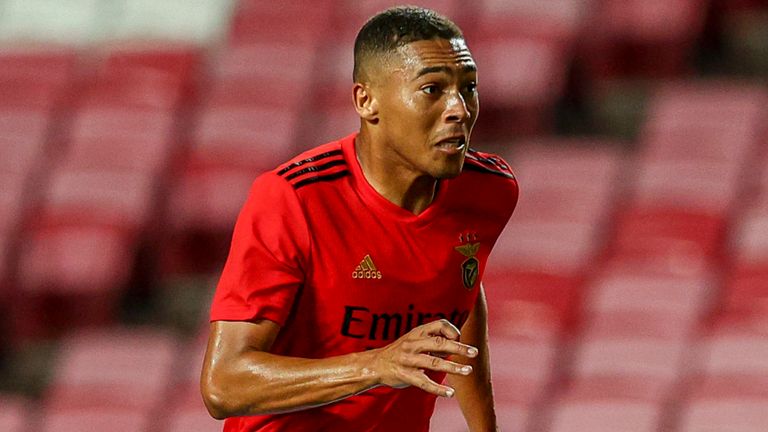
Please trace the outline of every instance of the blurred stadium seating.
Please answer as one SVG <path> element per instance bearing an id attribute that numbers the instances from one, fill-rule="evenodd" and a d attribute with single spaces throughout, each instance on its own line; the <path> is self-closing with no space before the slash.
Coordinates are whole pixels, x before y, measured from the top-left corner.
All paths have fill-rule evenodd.
<path id="1" fill-rule="evenodd" d="M 768 3 L 763 0 L 419 0 L 411 2 L 445 12 L 463 27 L 479 65 L 482 113 L 474 146 L 501 154 L 514 167 L 522 188 L 518 209 L 497 245 L 484 278 L 490 309 L 491 348 L 498 416 L 504 430 L 532 432 L 636 431 L 641 432 L 765 431 L 768 418 Z M 354 131 L 359 124 L 350 102 L 353 39 L 366 17 L 397 2 L 386 0 L 182 0 L 0 0 L 0 430 L 9 432 L 105 430 L 139 432 L 218 431 L 222 423 L 207 416 L 198 392 L 198 376 L 207 334 L 207 300 L 226 253 L 235 217 L 255 176 L 300 151 Z M 466 432 L 457 402 L 440 399 L 432 425 L 434 432 Z"/>

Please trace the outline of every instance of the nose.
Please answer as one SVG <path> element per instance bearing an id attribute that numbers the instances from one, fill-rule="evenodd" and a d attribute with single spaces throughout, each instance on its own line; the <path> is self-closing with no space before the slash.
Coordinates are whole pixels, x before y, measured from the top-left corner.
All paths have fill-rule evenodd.
<path id="1" fill-rule="evenodd" d="M 444 115 L 445 121 L 449 123 L 463 123 L 471 118 L 471 113 L 468 108 L 464 98 L 460 91 L 454 91 L 449 93 L 448 93 Z"/>

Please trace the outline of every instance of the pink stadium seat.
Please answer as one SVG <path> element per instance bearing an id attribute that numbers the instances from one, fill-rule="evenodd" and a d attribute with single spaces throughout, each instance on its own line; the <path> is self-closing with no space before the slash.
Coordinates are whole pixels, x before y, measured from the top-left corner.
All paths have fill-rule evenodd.
<path id="1" fill-rule="evenodd" d="M 293 40 L 299 43 L 310 43 L 317 40 L 317 35 L 327 29 L 336 5 L 333 0 L 322 0 L 309 3 L 297 0 L 284 1 L 275 3 L 256 0 L 245 0 L 239 2 L 230 26 L 230 45 L 236 45 L 264 41 L 285 41 L 285 34 L 291 34 Z"/>
<path id="2" fill-rule="evenodd" d="M 669 341 L 647 338 L 628 338 L 622 339 L 590 338 L 584 340 L 577 349 L 572 372 L 574 376 L 598 376 L 613 375 L 631 377 L 644 377 L 650 380 L 658 380 L 669 383 L 676 380 L 684 360 L 684 355 L 689 348 L 687 344 L 677 341 Z"/>
<path id="3" fill-rule="evenodd" d="M 584 306 L 587 311 L 600 313 L 634 311 L 642 313 L 655 313 L 661 315 L 670 315 L 688 319 L 699 319 L 711 304 L 714 287 L 714 282 L 708 273 L 674 275 L 661 272 L 655 274 L 629 267 L 608 267 L 589 284 Z"/>
<path id="4" fill-rule="evenodd" d="M 545 220 L 541 221 L 520 221 L 508 225 L 500 237 L 489 262 L 489 269 L 495 267 L 499 271 L 519 269 L 559 274 L 572 274 L 580 272 L 597 255 L 599 243 L 599 230 L 594 224 L 578 223 L 565 220 L 556 220 L 551 222 Z M 526 204 L 520 202 L 521 207 Z"/>
<path id="5" fill-rule="evenodd" d="M 676 393 L 677 381 L 664 378 L 639 375 L 619 374 L 605 373 L 607 374 L 583 375 L 572 376 L 568 383 L 566 395 L 569 400 L 604 400 L 608 399 L 645 402 L 659 404 L 667 403 Z"/>
<path id="6" fill-rule="evenodd" d="M 732 262 L 736 271 L 745 275 L 768 276 L 768 210 L 768 206 L 755 206 L 746 210 L 736 225 L 731 238 Z"/>
<path id="7" fill-rule="evenodd" d="M 630 432 L 657 432 L 661 418 L 661 405 L 655 403 L 618 399 L 591 400 L 576 399 L 563 401 L 556 405 L 552 415 L 550 432 L 613 432 L 617 431 Z"/>
<path id="8" fill-rule="evenodd" d="M 72 122 L 70 133 L 74 141 L 93 139 L 122 139 L 149 140 L 153 142 L 165 138 L 169 138 L 174 131 L 175 121 L 174 115 L 170 112 L 155 112 L 115 107 L 103 107 L 89 106 L 78 110 Z"/>
<path id="9" fill-rule="evenodd" d="M 539 400 L 543 395 L 552 380 L 557 362 L 558 348 L 556 339 L 536 336 L 520 335 L 516 337 L 508 336 L 492 336 L 490 342 L 490 355 L 492 367 L 492 375 L 495 388 L 495 396 L 497 401 L 505 401 L 525 405 L 529 405 Z"/>
<path id="10" fill-rule="evenodd" d="M 116 407 L 116 408 L 101 409 L 53 410 L 45 413 L 42 423 L 41 432 L 81 432 L 85 424 L 90 430 L 108 430 L 114 432 L 139 432 L 147 430 L 151 425 L 152 418 L 147 412 L 127 410 Z"/>
<path id="11" fill-rule="evenodd" d="M 48 136 L 49 118 L 48 113 L 40 110 L 30 110 L 0 109 L 0 170 L 4 173 L 13 173 L 26 174 L 38 164 L 43 157 L 43 152 Z"/>
<path id="12" fill-rule="evenodd" d="M 635 310 L 619 310 L 597 311 L 586 313 L 582 320 L 582 336 L 589 339 L 624 338 L 648 338 L 672 341 L 683 341 L 692 336 L 698 328 L 699 320 L 693 317 L 682 314 L 672 314 L 662 311 L 644 310 L 640 308 Z"/>
<path id="13" fill-rule="evenodd" d="M 768 412 L 765 408 L 768 402 L 764 399 L 758 400 L 748 398 L 746 399 L 695 400 L 682 407 L 680 424 L 677 431 L 684 432 L 723 431 L 756 432 L 762 432 L 768 422 Z"/>
<path id="14" fill-rule="evenodd" d="M 260 85 L 263 90 L 271 89 L 272 83 L 286 81 L 295 83 L 300 87 L 301 83 L 308 83 L 312 77 L 312 72 L 316 62 L 317 47 L 315 43 L 301 44 L 289 43 L 285 40 L 280 42 L 255 41 L 246 45 L 238 45 L 225 48 L 219 52 L 214 69 L 215 78 L 219 80 L 250 80 L 254 86 Z M 271 59 L 267 63 L 264 59 Z"/>
<path id="15" fill-rule="evenodd" d="M 28 403 L 24 399 L 8 394 L 4 395 L 0 393 L 0 430 L 7 432 L 22 432 L 26 430 L 29 418 L 31 417 L 27 407 Z"/>
<path id="16" fill-rule="evenodd" d="M 82 169 L 78 167 L 60 166 L 52 175 L 49 188 L 44 195 L 43 207 L 35 220 L 31 221 L 30 226 L 57 226 L 62 225 L 87 226 L 92 225 L 113 227 L 134 235 L 141 230 L 148 221 L 152 208 L 154 192 L 153 178 L 141 172 L 126 172 Z"/>
<path id="17" fill-rule="evenodd" d="M 176 411 L 170 416 L 170 423 L 166 430 L 168 432 L 220 432 L 223 427 L 223 421 L 217 420 L 211 417 L 204 408 L 192 409 Z"/>
<path id="18" fill-rule="evenodd" d="M 174 79 L 160 75 L 134 76 L 127 73 L 123 74 L 116 73 L 89 82 L 85 89 L 80 93 L 79 106 L 94 107 L 112 107 L 119 108 L 140 109 L 152 111 L 169 112 L 178 105 L 182 96 L 182 92 L 179 83 Z"/>
<path id="19" fill-rule="evenodd" d="M 143 329 L 114 329 L 82 332 L 66 337 L 63 341 L 58 361 L 55 365 L 50 386 L 46 391 L 45 404 L 48 411 L 111 409 L 128 409 L 147 413 L 167 400 L 166 390 L 171 383 L 177 351 L 176 340 L 169 335 L 155 330 Z"/>
<path id="20" fill-rule="evenodd" d="M 435 432 L 467 432 L 468 428 L 464 417 L 455 399 L 449 399 L 439 398 L 436 404 L 434 414 L 431 420 L 430 427 L 430 431 Z M 534 410 L 518 404 L 507 402 L 496 402 L 496 411 L 497 421 L 501 430 L 520 431 L 524 430 Z M 496 385 L 494 389 L 499 389 Z"/>
<path id="21" fill-rule="evenodd" d="M 521 0 L 484 0 L 477 5 L 479 26 L 488 31 L 496 32 L 502 35 L 526 33 L 563 41 L 570 41 L 580 34 L 591 10 L 597 2 L 592 0 L 559 0 L 543 2 L 534 4 Z"/>
<path id="22" fill-rule="evenodd" d="M 299 111 L 257 106 L 231 108 L 222 107 L 210 108 L 203 113 L 193 138 L 195 144 L 192 150 L 192 158 L 204 164 L 247 167 L 256 171 L 271 169 L 289 158 L 293 153 L 293 145 L 300 118 Z"/>
<path id="23" fill-rule="evenodd" d="M 437 398 L 434 412 L 430 422 L 430 432 L 467 432 L 468 428 L 462 412 L 456 399 Z"/>
<path id="24" fill-rule="evenodd" d="M 768 336 L 764 332 L 748 330 L 730 325 L 721 325 L 711 334 L 702 339 L 699 344 L 700 360 L 698 368 L 701 373 L 709 375 L 733 375 L 737 374 L 768 375 Z"/>

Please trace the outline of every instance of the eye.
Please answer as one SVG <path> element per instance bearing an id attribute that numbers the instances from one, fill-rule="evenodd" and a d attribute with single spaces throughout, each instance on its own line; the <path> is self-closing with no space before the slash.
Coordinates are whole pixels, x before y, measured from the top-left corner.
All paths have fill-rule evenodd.
<path id="1" fill-rule="evenodd" d="M 467 93 L 471 93 L 473 94 L 477 92 L 477 84 L 474 82 L 472 82 L 465 86 L 465 92 Z"/>
<path id="2" fill-rule="evenodd" d="M 422 91 L 427 94 L 431 95 L 435 94 L 439 91 L 439 87 L 437 85 L 433 84 L 429 84 L 421 88 Z"/>

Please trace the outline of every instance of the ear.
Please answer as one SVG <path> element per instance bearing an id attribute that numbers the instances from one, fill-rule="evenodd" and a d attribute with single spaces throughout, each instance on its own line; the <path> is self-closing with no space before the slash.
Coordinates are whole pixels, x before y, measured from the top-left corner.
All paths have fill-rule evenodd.
<path id="1" fill-rule="evenodd" d="M 355 83 L 353 89 L 353 95 L 355 108 L 361 118 L 368 121 L 376 121 L 378 118 L 378 102 L 372 93 L 369 85 L 361 83 Z"/>

